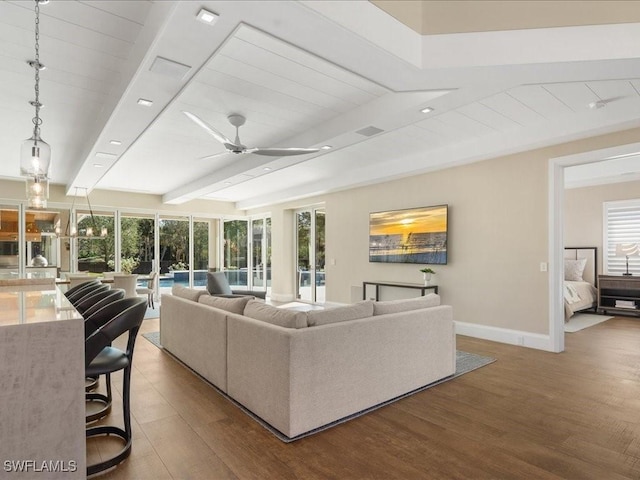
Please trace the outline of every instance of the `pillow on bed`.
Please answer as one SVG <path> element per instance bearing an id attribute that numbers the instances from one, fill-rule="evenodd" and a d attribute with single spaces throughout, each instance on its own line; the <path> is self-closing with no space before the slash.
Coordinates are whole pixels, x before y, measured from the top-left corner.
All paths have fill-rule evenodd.
<path id="1" fill-rule="evenodd" d="M 583 273 L 588 259 L 584 258 L 575 260 L 567 259 L 564 260 L 564 279 L 567 281 L 583 281 Z"/>

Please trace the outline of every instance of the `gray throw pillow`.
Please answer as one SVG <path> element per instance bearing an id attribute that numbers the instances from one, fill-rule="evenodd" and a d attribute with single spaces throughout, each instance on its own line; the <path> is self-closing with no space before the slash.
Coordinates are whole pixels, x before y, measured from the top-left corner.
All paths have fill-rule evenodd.
<path id="1" fill-rule="evenodd" d="M 370 300 L 365 300 L 354 304 L 330 309 L 309 311 L 307 314 L 309 326 L 317 326 L 346 321 L 369 317 L 373 315 L 374 303 Z"/>
<path id="2" fill-rule="evenodd" d="M 306 312 L 282 309 L 266 304 L 262 301 L 253 299 L 246 304 L 244 311 L 244 316 L 283 327 L 290 328 L 303 328 L 307 327 L 307 316 Z"/>
<path id="3" fill-rule="evenodd" d="M 183 298 L 189 300 L 197 302 L 201 295 L 206 294 L 205 290 L 194 289 L 185 287 L 178 285 L 174 285 L 172 288 L 172 295 Z"/>
<path id="4" fill-rule="evenodd" d="M 243 314 L 246 304 L 255 297 L 248 296 L 240 296 L 231 298 L 206 295 L 201 295 L 198 301 L 203 304 L 223 310 L 241 315 Z"/>
<path id="5" fill-rule="evenodd" d="M 227 278 L 224 272 L 207 272 L 207 290 L 211 295 L 218 294 L 231 294 L 233 293 L 231 289 Z"/>
<path id="6" fill-rule="evenodd" d="M 380 315 L 396 313 L 413 310 L 428 308 L 440 305 L 440 296 L 431 292 L 430 294 L 420 297 L 408 299 L 395 300 L 391 301 L 374 302 L 373 308 L 374 310 L 373 315 Z"/>

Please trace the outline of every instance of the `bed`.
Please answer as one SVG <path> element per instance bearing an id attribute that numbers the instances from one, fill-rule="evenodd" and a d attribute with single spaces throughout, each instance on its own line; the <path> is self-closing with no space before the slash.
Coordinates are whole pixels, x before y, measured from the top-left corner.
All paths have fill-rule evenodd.
<path id="1" fill-rule="evenodd" d="M 594 312 L 597 308 L 597 247 L 567 247 L 564 251 L 564 301 L 565 321 L 568 321 L 575 313 L 593 308 Z"/>

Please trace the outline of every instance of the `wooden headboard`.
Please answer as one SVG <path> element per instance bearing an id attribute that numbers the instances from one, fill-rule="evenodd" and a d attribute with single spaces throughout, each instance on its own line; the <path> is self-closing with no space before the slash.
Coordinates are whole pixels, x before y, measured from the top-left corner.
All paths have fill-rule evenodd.
<path id="1" fill-rule="evenodd" d="M 564 259 L 579 259 L 586 258 L 587 260 L 583 275 L 584 280 L 592 284 L 597 287 L 597 247 L 565 247 L 564 252 Z"/>

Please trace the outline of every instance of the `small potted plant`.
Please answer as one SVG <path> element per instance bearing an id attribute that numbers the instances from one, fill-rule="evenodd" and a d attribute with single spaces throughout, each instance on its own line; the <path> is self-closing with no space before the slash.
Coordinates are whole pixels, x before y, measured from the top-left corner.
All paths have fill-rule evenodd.
<path id="1" fill-rule="evenodd" d="M 428 267 L 424 267 L 419 271 L 423 273 L 424 283 L 424 285 L 427 286 L 429 285 L 431 280 L 431 276 L 435 274 L 436 272 L 432 269 Z"/>

